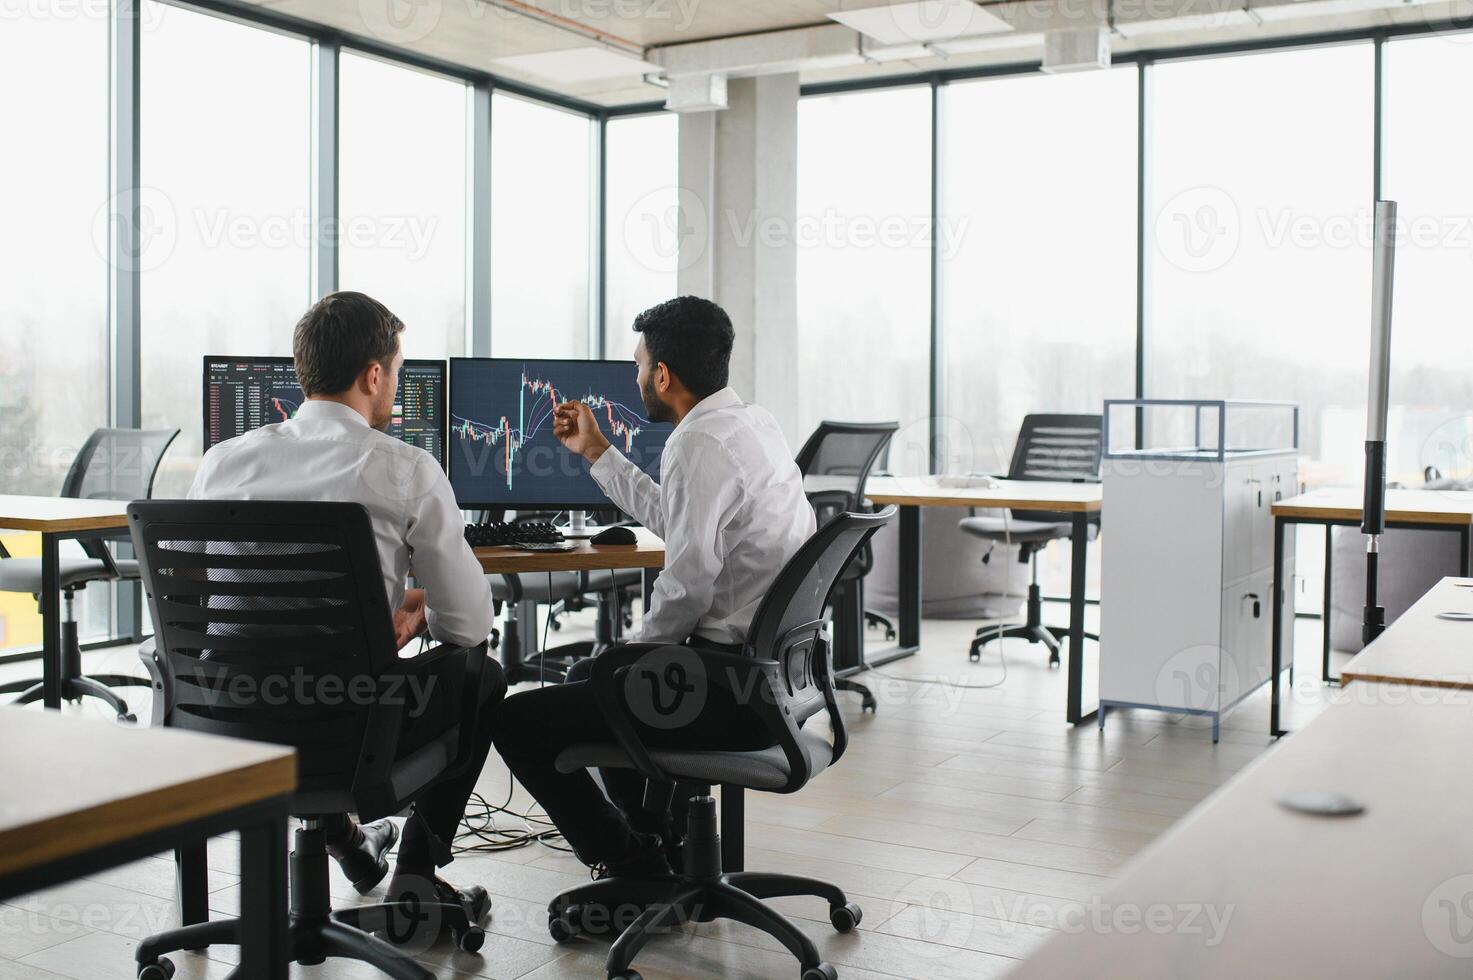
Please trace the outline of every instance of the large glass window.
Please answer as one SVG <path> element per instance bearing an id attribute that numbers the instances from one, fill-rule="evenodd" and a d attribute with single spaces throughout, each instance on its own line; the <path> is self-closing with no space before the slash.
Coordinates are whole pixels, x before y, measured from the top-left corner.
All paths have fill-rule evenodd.
<path id="1" fill-rule="evenodd" d="M 675 296 L 679 239 L 677 117 L 673 112 L 609 120 L 605 141 L 606 168 L 605 189 L 606 240 L 605 351 L 608 358 L 632 357 L 637 338 L 630 329 L 634 317 L 647 307 Z"/>
<path id="2" fill-rule="evenodd" d="M 797 222 L 796 227 L 800 374 L 799 415 L 800 440 L 822 420 L 898 420 L 903 428 L 893 442 L 888 463 L 893 473 L 919 473 L 928 471 L 929 414 L 931 89 L 918 87 L 806 98 L 799 105 Z"/>
<path id="3" fill-rule="evenodd" d="M 587 357 L 590 353 L 590 291 L 591 287 L 594 123 L 588 117 L 499 93 L 492 96 L 492 353 L 498 356 Z"/>
<path id="4" fill-rule="evenodd" d="M 938 243 L 941 324 L 944 332 L 945 469 L 1005 473 L 1021 420 L 1031 412 L 1100 413 L 1104 397 L 1132 397 L 1135 388 L 1136 260 L 1137 68 L 1129 66 L 1108 71 L 1070 75 L 1031 75 L 947 85 L 941 89 L 940 209 Z"/>
<path id="5" fill-rule="evenodd" d="M 0 15 L 0 127 L 5 147 L 0 159 L 0 411 L 0 493 L 55 495 L 75 454 L 92 429 L 109 424 L 107 285 L 107 246 L 111 230 L 108 191 L 109 34 L 106 9 L 80 5 L 72 8 L 42 7 L 53 15 Z M 0 593 L 0 650 L 39 644 L 41 631 L 34 598 L 26 594 Z M 82 593 L 84 630 L 105 629 L 107 589 L 95 587 Z M 14 555 L 38 556 L 40 536 L 0 530 L 0 542 Z"/>
<path id="6" fill-rule="evenodd" d="M 465 83 L 349 52 L 340 59 L 339 202 L 339 288 L 360 291 L 379 299 L 407 325 L 402 341 L 406 357 L 437 358 L 467 354 L 468 172 L 469 90 Z"/>
<path id="7" fill-rule="evenodd" d="M 1369 222 L 1373 189 L 1373 46 L 1356 44 L 1161 64 L 1152 68 L 1146 268 L 1148 287 L 1146 392 L 1152 397 L 1249 398 L 1296 401 L 1300 404 L 1301 476 L 1313 481 L 1354 479 L 1363 451 L 1365 373 L 1369 330 L 1370 248 Z"/>
<path id="8" fill-rule="evenodd" d="M 1398 202 L 1399 227 L 1394 304 L 1391 398 L 1393 407 L 1387 442 L 1392 476 L 1415 483 L 1425 466 L 1435 466 L 1447 476 L 1473 477 L 1473 320 L 1473 156 L 1473 128 L 1449 120 L 1449 94 L 1473 91 L 1473 34 L 1388 42 L 1383 53 L 1383 195 Z"/>
<path id="9" fill-rule="evenodd" d="M 146 27 L 142 39 L 141 219 L 149 239 L 140 256 L 142 335 L 142 405 L 144 426 L 182 429 L 158 474 L 157 496 L 183 496 L 202 451 L 201 367 L 204 354 L 290 355 L 292 326 L 309 303 L 311 248 L 310 45 L 306 41 L 149 0 L 143 8 Z"/>

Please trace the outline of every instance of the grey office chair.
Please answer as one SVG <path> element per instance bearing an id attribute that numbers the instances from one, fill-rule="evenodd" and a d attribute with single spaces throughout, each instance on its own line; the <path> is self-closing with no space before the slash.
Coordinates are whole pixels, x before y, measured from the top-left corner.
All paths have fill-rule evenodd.
<path id="1" fill-rule="evenodd" d="M 899 427 L 898 422 L 859 423 L 822 421 L 806 441 L 795 460 L 803 476 L 831 477 L 834 485 L 806 493 L 820 525 L 839 513 L 869 510 L 864 497 L 865 483 Z M 884 627 L 887 640 L 895 637 L 894 625 L 887 619 L 864 608 L 863 580 L 873 568 L 873 553 L 866 543 L 842 574 L 832 599 L 832 615 L 843 627 L 836 626 L 835 659 L 841 670 L 861 663 L 865 628 L 872 624 Z M 863 710 L 876 711 L 877 703 L 867 686 L 842 678 L 835 681 L 836 688 L 861 694 Z"/>
<path id="2" fill-rule="evenodd" d="M 399 658 L 368 510 L 354 502 L 138 501 L 127 510 L 157 631 L 149 663 L 161 709 L 156 716 L 167 727 L 292 746 L 297 752 L 298 785 L 289 810 L 301 820 L 290 861 L 289 959 L 313 965 L 329 957 L 360 959 L 396 980 L 433 980 L 434 975 L 406 953 L 371 935 L 378 931 L 398 939 L 437 934 L 443 922 L 462 951 L 476 952 L 484 941 L 484 929 L 459 905 L 412 901 L 332 909 L 322 817 L 352 811 L 365 822 L 398 813 L 434 784 L 465 771 L 475 758 L 475 720 L 498 675 L 485 669 L 487 649 L 441 646 L 406 661 Z M 214 945 L 239 945 L 242 936 L 238 919 L 216 919 L 169 930 L 141 941 L 136 953 L 139 980 L 167 980 L 175 972 L 165 953 Z M 453 692 L 440 709 L 416 717 L 408 685 Z"/>
<path id="3" fill-rule="evenodd" d="M 1026 619 L 1023 624 L 986 626 L 978 629 L 969 649 L 969 660 L 980 660 L 982 646 L 996 638 L 1019 637 L 1031 643 L 1041 643 L 1050 651 L 1049 666 L 1060 664 L 1060 642 L 1068 631 L 1042 623 L 1042 599 L 1038 581 L 1037 554 L 1052 541 L 1072 537 L 1072 525 L 1066 514 L 1012 510 L 1007 517 L 971 516 L 958 522 L 962 531 L 992 543 L 1010 543 L 1019 547 L 1019 561 L 1031 564 L 1031 583 L 1028 591 Z M 1102 456 L 1102 415 L 1032 414 L 1024 417 L 1007 476 L 1011 480 L 1099 482 Z M 1098 517 L 1089 522 L 1090 540 L 1098 534 Z M 1095 634 L 1086 634 L 1089 639 L 1099 640 Z"/>
<path id="4" fill-rule="evenodd" d="M 149 498 L 162 457 L 180 430 L 176 429 L 147 430 L 102 428 L 94 430 L 76 456 L 64 480 L 60 496 L 66 498 L 129 500 Z M 60 580 L 64 601 L 61 627 L 62 655 L 61 697 L 75 702 L 89 696 L 110 705 L 120 720 L 135 721 L 126 703 L 110 689 L 121 686 L 151 686 L 145 678 L 116 674 L 82 675 L 78 629 L 74 616 L 74 593 L 94 581 L 138 580 L 140 571 L 136 560 L 115 558 L 102 539 L 79 541 L 85 557 L 61 559 Z M 39 594 L 43 584 L 40 558 L 12 558 L 0 544 L 0 591 Z M 15 703 L 24 704 L 42 699 L 43 685 L 40 677 L 0 685 L 0 694 L 22 692 Z M 126 540 L 126 533 L 118 534 L 116 540 Z"/>
<path id="5" fill-rule="evenodd" d="M 841 933 L 858 926 L 862 913 L 837 886 L 810 878 L 741 871 L 743 794 L 746 789 L 793 794 L 844 755 L 848 735 L 836 701 L 823 616 L 828 597 L 853 557 L 897 511 L 893 506 L 879 513 L 841 513 L 818 530 L 781 570 L 755 616 L 741 655 L 673 645 L 635 644 L 614 648 L 593 661 L 591 683 L 616 741 L 572 746 L 559 755 L 556 766 L 565 773 L 591 767 L 635 769 L 648 780 L 645 797 L 652 809 L 665 809 L 676 782 L 695 783 L 702 789 L 692 801 L 682 874 L 637 878 L 608 878 L 561 894 L 549 904 L 549 930 L 555 941 L 566 942 L 578 935 L 621 930 L 608 955 L 605 972 L 610 980 L 641 980 L 630 964 L 652 937 L 682 923 L 734 919 L 776 937 L 800 962 L 802 980 L 835 980 L 838 971 L 821 959 L 811 938 L 761 900 L 787 896 L 816 896 L 828 902 L 831 925 Z M 640 736 L 640 721 L 657 712 L 660 729 L 674 731 L 691 695 L 700 697 L 694 716 L 715 697 L 732 700 L 771 736 L 772 747 L 750 751 L 711 751 L 696 745 L 677 749 L 649 747 Z M 709 788 L 721 785 L 721 830 Z"/>

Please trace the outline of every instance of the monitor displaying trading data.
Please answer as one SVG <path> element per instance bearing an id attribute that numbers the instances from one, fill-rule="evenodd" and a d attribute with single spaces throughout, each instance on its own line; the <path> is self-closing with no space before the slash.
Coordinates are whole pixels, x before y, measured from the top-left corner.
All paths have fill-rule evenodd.
<path id="1" fill-rule="evenodd" d="M 463 508 L 588 509 L 607 507 L 611 504 L 590 475 L 587 461 L 565 449 L 553 432 L 554 406 L 571 399 L 587 403 L 612 444 L 658 481 L 661 453 L 673 426 L 649 421 L 638 389 L 635 365 L 629 361 L 551 360 L 483 358 L 451 358 L 447 471 L 458 501 Z"/>
<path id="2" fill-rule="evenodd" d="M 292 357 L 204 357 L 204 449 L 264 425 L 285 421 L 294 417 L 304 398 L 294 370 Z M 446 407 L 445 361 L 436 360 L 405 360 L 401 368 L 392 418 L 387 433 L 431 453 L 443 468 Z"/>

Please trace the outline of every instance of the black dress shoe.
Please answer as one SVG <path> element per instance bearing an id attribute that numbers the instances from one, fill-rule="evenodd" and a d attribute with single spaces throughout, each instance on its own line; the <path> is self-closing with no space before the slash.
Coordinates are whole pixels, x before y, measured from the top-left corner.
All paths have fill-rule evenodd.
<path id="1" fill-rule="evenodd" d="M 387 889 L 386 903 L 400 905 L 400 911 L 391 917 L 384 937 L 398 945 L 412 945 L 422 948 L 434 943 L 440 936 L 448 932 L 462 948 L 466 948 L 461 938 L 468 931 L 480 932 L 480 925 L 489 914 L 491 907 L 490 897 L 483 887 L 475 884 L 461 890 L 438 876 L 410 875 L 396 872 Z"/>
<path id="2" fill-rule="evenodd" d="M 388 818 L 359 826 L 362 837 L 361 842 L 355 846 L 329 846 L 328 851 L 336 860 L 345 875 L 360 894 L 368 894 L 381 882 L 388 872 L 387 854 L 398 839 L 399 834 L 398 827 Z"/>

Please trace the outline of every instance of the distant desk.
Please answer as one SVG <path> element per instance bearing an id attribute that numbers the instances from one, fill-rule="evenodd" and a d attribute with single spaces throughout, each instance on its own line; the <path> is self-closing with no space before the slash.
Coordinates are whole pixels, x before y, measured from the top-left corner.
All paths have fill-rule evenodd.
<path id="1" fill-rule="evenodd" d="M 1466 747 L 1473 739 L 1473 717 L 1463 704 L 1413 702 L 1403 697 L 1336 703 L 1295 735 L 1249 766 L 1139 856 L 1124 877 L 1068 924 L 1078 930 L 1056 936 L 1010 975 L 1010 980 L 1085 976 L 1094 980 L 1273 977 L 1376 978 L 1467 978 L 1473 945 L 1465 921 L 1473 879 L 1473 837 L 1466 829 L 1473 808 L 1473 782 L 1455 775 L 1466 770 Z M 1292 790 L 1343 792 L 1366 806 L 1358 816 L 1327 818 L 1290 812 L 1275 801 Z"/>
<path id="2" fill-rule="evenodd" d="M 1341 672 L 1342 685 L 1357 681 L 1381 682 L 1473 691 L 1473 622 L 1440 619 L 1437 614 L 1444 612 L 1473 613 L 1473 580 L 1448 577 L 1443 579 L 1394 622 L 1378 639 L 1353 658 Z"/>
<path id="3" fill-rule="evenodd" d="M 238 975 L 256 980 L 286 980 L 287 890 L 286 826 L 289 796 L 297 786 L 295 752 L 281 747 L 174 730 L 130 728 L 79 717 L 4 706 L 0 708 L 0 770 L 6 783 L 0 805 L 0 901 L 172 849 L 189 847 L 226 832 L 240 830 L 242 885 L 242 959 Z"/>
<path id="4" fill-rule="evenodd" d="M 877 477 L 868 479 L 864 496 L 878 505 L 896 504 L 899 508 L 898 647 L 869 658 L 864 654 L 861 637 L 836 652 L 837 673 L 850 674 L 914 654 L 919 647 L 921 620 L 921 556 L 919 507 L 926 506 L 969 508 L 1002 508 L 1067 513 L 1071 516 L 1072 532 L 1067 719 L 1073 725 L 1094 717 L 1095 711 L 1084 712 L 1082 707 L 1085 588 L 1089 518 L 1102 510 L 1102 484 L 999 480 L 995 489 L 939 487 L 928 477 Z M 804 480 L 805 489 L 811 492 L 839 487 L 845 478 L 811 477 Z"/>
<path id="5" fill-rule="evenodd" d="M 60 708 L 63 671 L 60 634 L 61 600 L 59 580 L 59 543 L 63 540 L 106 536 L 127 528 L 126 501 L 79 499 L 55 497 L 0 495 L 0 528 L 41 532 L 41 560 L 43 583 L 41 598 L 43 665 L 43 705 L 48 708 Z"/>
<path id="6" fill-rule="evenodd" d="M 507 547 L 488 547 L 472 549 L 485 574 L 516 575 L 544 574 L 573 571 L 582 572 L 621 569 L 640 569 L 645 571 L 643 593 L 647 608 L 653 581 L 649 572 L 663 567 L 665 558 L 664 542 L 646 528 L 633 528 L 638 539 L 634 545 L 596 545 L 585 539 L 575 541 L 575 549 L 562 552 L 539 552 Z M 526 662 L 535 635 L 523 637 L 519 629 L 510 628 L 514 620 L 509 620 L 501 655 L 503 668 L 511 682 L 536 678 L 539 672 Z M 594 645 L 611 642 L 615 634 L 613 617 L 619 615 L 618 610 L 605 607 L 600 610 Z"/>
<path id="7" fill-rule="evenodd" d="M 1337 526 L 1359 526 L 1363 516 L 1363 491 L 1355 488 L 1323 488 L 1272 503 L 1274 526 L 1274 554 L 1273 575 L 1275 600 L 1272 604 L 1272 663 L 1270 731 L 1275 737 L 1285 733 L 1279 724 L 1282 648 L 1282 624 L 1286 602 L 1292 602 L 1292 591 L 1282 582 L 1285 533 L 1290 524 L 1312 524 L 1325 526 L 1325 557 L 1322 616 L 1322 678 L 1327 682 L 1335 680 L 1329 673 L 1333 579 L 1332 527 Z M 1394 489 L 1387 491 L 1386 527 L 1456 532 L 1459 536 L 1460 574 L 1465 577 L 1470 574 L 1470 543 L 1473 539 L 1473 492 Z"/>

